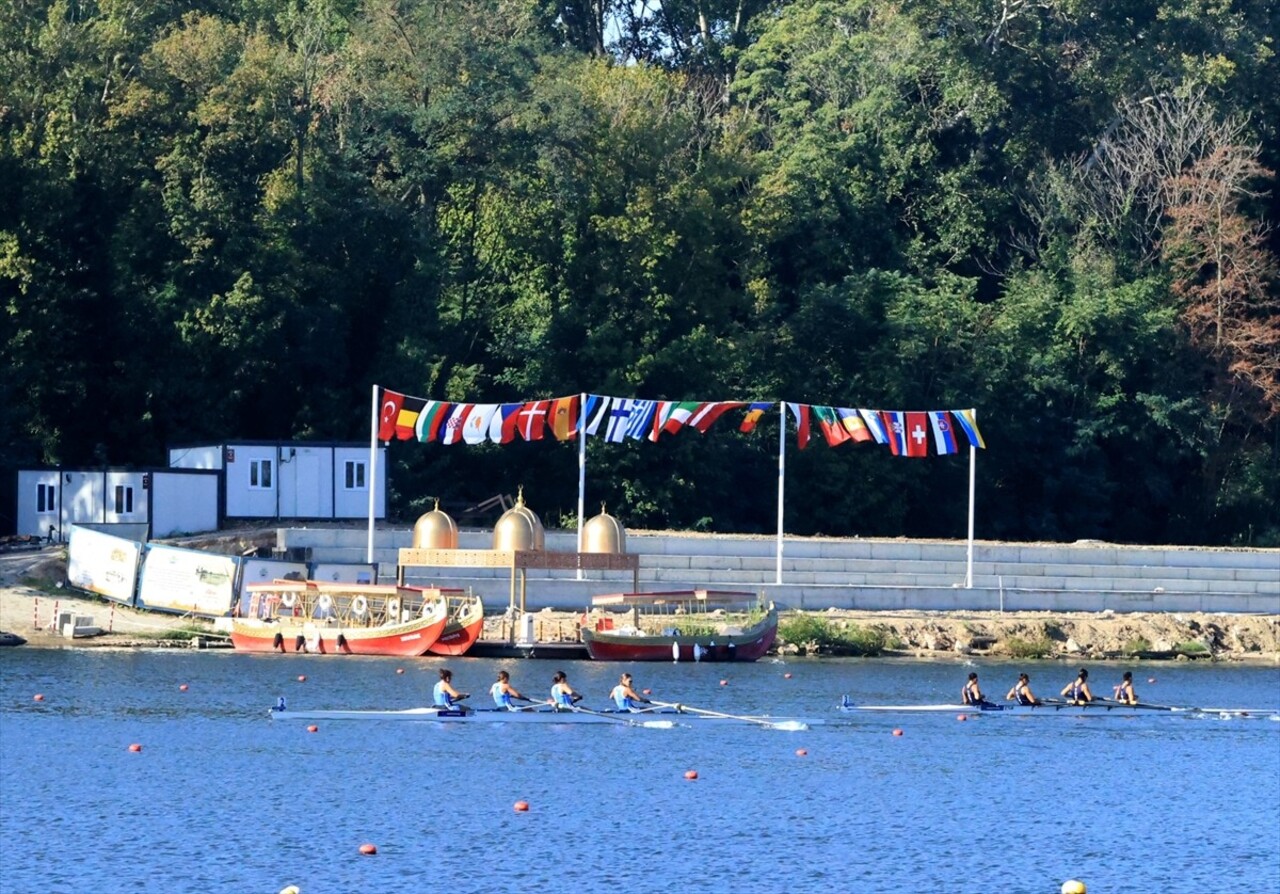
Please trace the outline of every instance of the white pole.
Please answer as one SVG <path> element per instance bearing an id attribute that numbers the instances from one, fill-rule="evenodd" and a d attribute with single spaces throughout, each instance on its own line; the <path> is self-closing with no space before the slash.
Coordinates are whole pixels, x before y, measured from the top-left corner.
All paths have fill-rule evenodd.
<path id="1" fill-rule="evenodd" d="M 368 483 L 369 489 L 367 544 L 367 554 L 366 561 L 371 564 L 374 562 L 374 537 L 378 472 L 377 453 L 377 437 L 379 425 L 379 388 L 375 383 L 372 387 L 371 415 L 370 458 L 369 464 L 370 474 Z"/>
<path id="2" fill-rule="evenodd" d="M 585 486 L 586 450 L 586 407 L 587 393 L 581 393 L 580 397 L 578 430 L 579 438 L 578 465 L 579 465 L 577 519 L 577 542 L 576 550 L 579 555 L 583 552 L 584 544 Z M 584 574 L 579 562 L 579 566 L 577 570 L 577 580 L 584 580 Z"/>
<path id="3" fill-rule="evenodd" d="M 786 406 L 785 402 L 780 401 L 778 472 L 777 516 L 776 569 L 775 585 L 782 585 L 782 575 L 784 544 L 784 514 L 785 468 L 786 421 Z"/>
<path id="4" fill-rule="evenodd" d="M 976 448 L 970 444 L 969 460 L 968 518 L 966 576 L 964 585 L 968 589 L 973 587 L 974 512 L 975 492 Z"/>

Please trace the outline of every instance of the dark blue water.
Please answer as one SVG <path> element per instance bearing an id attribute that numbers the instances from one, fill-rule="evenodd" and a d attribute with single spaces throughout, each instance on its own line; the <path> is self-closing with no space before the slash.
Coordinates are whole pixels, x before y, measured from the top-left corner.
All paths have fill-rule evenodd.
<path id="1" fill-rule="evenodd" d="M 968 665 L 887 660 L 628 667 L 656 697 L 731 712 L 764 712 L 832 721 L 800 733 L 729 723 L 660 730 L 607 725 L 325 723 L 313 734 L 301 723 L 271 723 L 265 709 L 283 693 L 296 708 L 401 708 L 424 704 L 442 661 L 23 649 L 0 650 L 0 892 L 264 892 L 296 883 L 304 894 L 347 892 L 619 892 L 1055 892 L 1071 877 L 1100 892 L 1255 892 L 1280 890 L 1280 721 L 1161 715 L 1124 718 L 977 717 L 961 723 L 952 714 L 838 716 L 832 709 L 843 692 L 864 703 L 954 702 L 968 671 L 976 666 L 989 693 L 1003 695 L 1020 669 L 1029 669 L 1039 694 L 1052 694 L 1075 674 L 1063 664 Z M 1140 693 L 1150 702 L 1245 707 L 1280 707 L 1280 668 L 1142 665 L 1136 669 Z M 453 659 L 454 683 L 480 696 L 503 666 L 527 692 L 545 693 L 556 665 Z M 601 708 L 621 666 L 572 662 L 562 665 L 590 704 Z M 1097 689 L 1107 691 L 1122 668 L 1093 666 Z M 365 842 L 378 845 L 376 857 L 358 854 Z"/>

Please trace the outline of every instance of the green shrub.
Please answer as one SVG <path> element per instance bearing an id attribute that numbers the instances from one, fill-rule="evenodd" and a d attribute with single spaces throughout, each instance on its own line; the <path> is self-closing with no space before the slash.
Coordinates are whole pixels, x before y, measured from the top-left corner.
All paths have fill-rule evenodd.
<path id="1" fill-rule="evenodd" d="M 823 617 L 807 614 L 796 614 L 783 619 L 779 625 L 779 638 L 787 643 L 814 648 L 818 651 L 845 655 L 868 656 L 879 655 L 887 646 L 887 637 L 883 630 L 876 628 L 863 628 L 858 625 L 835 623 Z"/>
<path id="2" fill-rule="evenodd" d="M 1181 654 L 1206 654 L 1209 650 L 1201 641 L 1185 641 L 1179 643 L 1175 646 L 1174 651 Z"/>
<path id="3" fill-rule="evenodd" d="M 1038 659 L 1050 657 L 1054 652 L 1054 645 L 1051 639 L 1045 638 L 1030 640 L 1014 636 L 1005 641 L 1004 646 L 1010 657 L 1022 659 Z"/>
<path id="4" fill-rule="evenodd" d="M 1146 639 L 1142 637 L 1137 637 L 1126 642 L 1122 649 L 1125 654 L 1134 655 L 1152 651 L 1152 644 Z"/>

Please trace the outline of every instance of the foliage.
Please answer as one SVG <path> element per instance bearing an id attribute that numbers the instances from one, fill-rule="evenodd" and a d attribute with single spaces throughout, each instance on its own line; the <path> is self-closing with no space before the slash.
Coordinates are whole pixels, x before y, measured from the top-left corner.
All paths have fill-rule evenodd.
<path id="1" fill-rule="evenodd" d="M 1007 639 L 1004 643 L 1004 650 L 1011 658 L 1022 659 L 1041 659 L 1053 656 L 1056 650 L 1055 643 L 1047 637 L 1031 640 L 1020 637 L 1014 636 Z"/>
<path id="2" fill-rule="evenodd" d="M 1152 651 L 1152 645 L 1150 641 L 1142 637 L 1137 637 L 1127 641 L 1122 648 L 1123 653 L 1127 655 L 1135 655 Z"/>
<path id="3" fill-rule="evenodd" d="M 822 405 L 925 409 L 975 406 L 989 446 L 976 463 L 979 537 L 1264 545 L 1280 542 L 1280 426 L 1275 207 L 1265 171 L 1280 163 L 1280 77 L 1274 3 L 993 4 L 967 0 L 674 0 L 643 4 L 590 0 L 182 2 L 0 4 L 0 357 L 0 465 L 163 465 L 170 444 L 236 439 L 363 440 L 370 383 L 444 400 L 509 401 L 587 392 L 669 399 L 793 400 Z M 588 493 L 629 525 L 763 533 L 775 529 L 778 419 L 771 413 L 750 437 L 718 428 L 629 445 L 589 444 Z M 785 529 L 794 534 L 958 537 L 965 531 L 965 457 L 907 463 L 866 446 L 788 450 Z M 430 494 L 464 507 L 528 483 L 530 501 L 547 520 L 575 514 L 576 445 L 544 442 L 479 448 L 392 444 L 390 514 L 412 519 Z"/>
<path id="4" fill-rule="evenodd" d="M 851 655 L 874 656 L 890 647 L 887 635 L 882 630 L 849 623 L 837 623 L 821 616 L 800 612 L 790 614 L 779 622 L 778 636 L 781 641 L 820 651 Z"/>

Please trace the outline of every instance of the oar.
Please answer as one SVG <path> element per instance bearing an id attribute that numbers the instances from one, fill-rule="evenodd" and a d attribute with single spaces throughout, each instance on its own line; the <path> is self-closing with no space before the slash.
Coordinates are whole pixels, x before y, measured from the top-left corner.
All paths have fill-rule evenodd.
<path id="1" fill-rule="evenodd" d="M 1130 708 L 1159 711 L 1193 711 L 1198 709 L 1190 708 L 1178 708 L 1171 706 L 1157 705 L 1139 702 L 1135 703 L 1126 702 L 1104 697 L 1095 697 L 1093 701 L 1108 707 Z"/>
<path id="2" fill-rule="evenodd" d="M 808 725 L 800 721 L 793 720 L 779 721 L 773 721 L 763 718 L 735 715 L 673 703 L 668 703 L 656 701 L 652 703 L 661 707 L 675 708 L 675 710 L 699 714 L 704 716 L 735 720 L 758 724 L 769 728 L 790 731 L 799 731 L 809 729 Z"/>
<path id="3" fill-rule="evenodd" d="M 616 714 L 611 714 L 592 710 L 573 705 L 572 711 L 582 713 L 631 726 L 638 726 L 649 728 L 669 729 L 675 726 L 674 722 L 667 720 L 632 720 Z"/>

